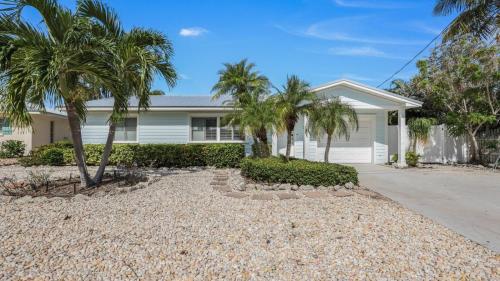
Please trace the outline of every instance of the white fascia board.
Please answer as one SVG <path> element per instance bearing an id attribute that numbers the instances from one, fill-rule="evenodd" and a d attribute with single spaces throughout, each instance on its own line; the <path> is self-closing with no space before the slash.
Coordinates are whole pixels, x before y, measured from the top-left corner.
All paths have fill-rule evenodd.
<path id="1" fill-rule="evenodd" d="M 410 108 L 421 107 L 422 102 L 411 99 L 404 97 L 400 97 L 390 94 L 386 93 L 383 91 L 377 90 L 367 87 L 345 80 L 338 81 L 311 89 L 311 91 L 316 92 L 337 86 L 344 86 L 348 87 L 379 97 L 383 98 L 400 103 L 403 102 L 406 108 Z"/>
<path id="2" fill-rule="evenodd" d="M 151 107 L 146 110 L 141 110 L 141 112 L 183 112 L 187 111 L 192 112 L 203 112 L 230 111 L 234 111 L 234 109 L 232 108 L 216 107 Z M 93 108 L 87 108 L 87 111 L 97 112 L 95 111 L 104 112 L 102 111 L 107 112 L 114 110 L 113 109 L 112 107 L 95 107 Z M 135 108 L 129 108 L 128 111 L 136 111 L 139 109 Z"/>

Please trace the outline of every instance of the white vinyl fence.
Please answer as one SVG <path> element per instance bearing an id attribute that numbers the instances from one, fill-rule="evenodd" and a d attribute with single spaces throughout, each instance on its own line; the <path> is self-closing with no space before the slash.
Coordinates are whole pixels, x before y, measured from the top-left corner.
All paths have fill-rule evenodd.
<path id="1" fill-rule="evenodd" d="M 417 146 L 417 153 L 422 155 L 421 161 L 424 163 L 464 163 L 468 161 L 468 145 L 465 137 L 452 137 L 447 131 L 445 125 L 439 125 L 437 126 L 433 126 L 429 139 L 425 145 L 419 144 Z M 393 126 L 391 125 L 388 129 L 388 145 L 389 157 L 397 153 L 398 143 L 398 130 L 397 125 Z M 409 136 L 406 136 L 407 151 L 413 151 Z"/>

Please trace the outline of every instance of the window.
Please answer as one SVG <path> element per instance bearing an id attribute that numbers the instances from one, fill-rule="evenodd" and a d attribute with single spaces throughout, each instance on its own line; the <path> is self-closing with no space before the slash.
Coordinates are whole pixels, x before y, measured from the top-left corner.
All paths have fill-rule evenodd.
<path id="1" fill-rule="evenodd" d="M 229 126 L 225 125 L 220 128 L 220 140 L 223 141 L 238 141 L 243 139 L 240 133 L 240 131 L 239 126 Z M 223 122 L 221 117 L 221 119 L 221 125 Z"/>
<path id="2" fill-rule="evenodd" d="M 208 118 L 192 118 L 191 123 L 192 132 L 191 133 L 191 141 L 217 141 L 217 117 L 210 117 Z"/>
<path id="3" fill-rule="evenodd" d="M 54 143 L 54 121 L 50 121 L 50 143 Z"/>
<path id="4" fill-rule="evenodd" d="M 137 140 L 137 118 L 133 117 L 135 118 L 126 118 L 121 121 L 122 122 L 117 123 L 115 135 L 115 141 L 130 142 L 138 141 Z"/>
<path id="5" fill-rule="evenodd" d="M 9 120 L 6 118 L 0 118 L 1 132 L 2 135 L 11 135 L 12 133 L 12 128 L 11 128 Z"/>

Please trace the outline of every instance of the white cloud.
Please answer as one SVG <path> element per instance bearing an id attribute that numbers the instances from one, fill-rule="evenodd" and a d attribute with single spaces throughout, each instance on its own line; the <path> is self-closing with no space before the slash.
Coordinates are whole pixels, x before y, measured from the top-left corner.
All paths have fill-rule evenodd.
<path id="1" fill-rule="evenodd" d="M 190 78 L 188 75 L 181 73 L 180 72 L 179 77 L 181 80 L 189 80 Z"/>
<path id="2" fill-rule="evenodd" d="M 336 48 L 330 48 L 328 51 L 329 54 L 340 56 L 352 56 L 369 57 L 373 57 L 393 59 L 406 59 L 404 58 L 390 55 L 380 50 L 376 49 L 372 47 L 338 47 Z"/>
<path id="3" fill-rule="evenodd" d="M 354 17 L 350 17 L 338 18 L 331 20 L 319 22 L 312 24 L 305 29 L 302 34 L 309 37 L 313 37 L 325 40 L 338 41 L 352 42 L 370 44 L 401 45 L 420 45 L 428 43 L 423 41 L 396 39 L 379 37 L 372 37 L 364 34 L 371 33 L 376 28 L 386 28 L 374 18 L 365 16 L 356 16 Z"/>
<path id="4" fill-rule="evenodd" d="M 407 4 L 403 4 L 399 2 L 394 2 L 375 0 L 356 1 L 350 0 L 334 0 L 335 4 L 342 7 L 357 8 L 381 9 L 395 9 L 408 8 L 411 6 Z"/>
<path id="5" fill-rule="evenodd" d="M 179 33 L 179 35 L 186 37 L 196 37 L 204 34 L 208 32 L 209 31 L 205 29 L 200 27 L 191 27 L 189 28 L 182 28 Z"/>

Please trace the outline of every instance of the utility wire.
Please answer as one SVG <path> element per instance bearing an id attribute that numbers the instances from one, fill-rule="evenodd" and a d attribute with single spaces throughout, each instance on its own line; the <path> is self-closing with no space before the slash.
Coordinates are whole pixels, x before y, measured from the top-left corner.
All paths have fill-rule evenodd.
<path id="1" fill-rule="evenodd" d="M 429 47 L 431 46 L 431 44 L 439 38 L 446 32 L 453 22 L 452 20 L 438 35 L 437 35 L 422 49 L 414 56 L 392 75 L 377 86 L 377 88 L 379 88 L 387 82 L 393 78 L 403 70 L 409 65 L 418 57 Z"/>

